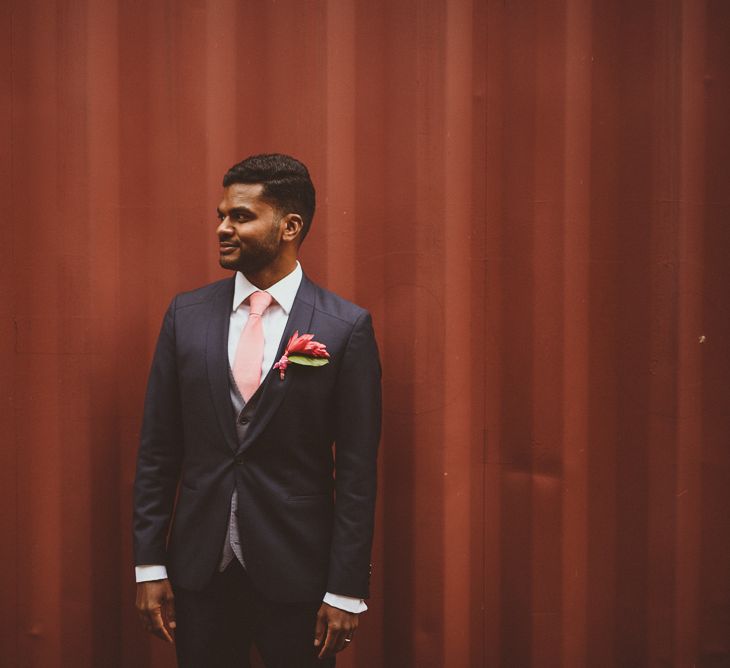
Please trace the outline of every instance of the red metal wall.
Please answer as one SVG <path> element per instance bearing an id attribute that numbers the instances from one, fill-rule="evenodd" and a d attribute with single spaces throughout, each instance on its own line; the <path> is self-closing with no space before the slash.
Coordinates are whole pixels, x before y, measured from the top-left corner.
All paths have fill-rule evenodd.
<path id="1" fill-rule="evenodd" d="M 722 0 L 367 0 L 166 0 L 14 0 L 1 4 L 0 199 L 0 341 L 3 441 L 0 459 L 0 663 L 4 666 L 172 666 L 170 649 L 144 635 L 135 621 L 129 529 L 131 484 L 145 378 L 163 309 L 173 293 L 219 278 L 213 234 L 221 175 L 232 163 L 255 151 L 289 151 L 310 165 L 320 196 L 320 209 L 303 251 L 303 266 L 316 280 L 372 309 L 384 359 L 385 416 L 373 596 L 358 639 L 340 662 L 343 667 L 730 666 L 730 374 L 728 288 L 730 276 L 730 5 Z"/>

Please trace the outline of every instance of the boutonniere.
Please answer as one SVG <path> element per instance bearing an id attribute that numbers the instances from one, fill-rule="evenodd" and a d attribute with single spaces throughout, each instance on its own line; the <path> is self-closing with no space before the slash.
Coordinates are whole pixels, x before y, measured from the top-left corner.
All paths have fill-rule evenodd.
<path id="1" fill-rule="evenodd" d="M 291 337 L 288 342 L 283 355 L 278 362 L 273 365 L 273 368 L 280 370 L 280 379 L 284 381 L 286 369 L 289 363 L 298 364 L 308 366 L 322 366 L 329 362 L 329 354 L 326 349 L 326 345 L 313 340 L 314 334 L 303 334 L 300 336 L 297 329 Z"/>

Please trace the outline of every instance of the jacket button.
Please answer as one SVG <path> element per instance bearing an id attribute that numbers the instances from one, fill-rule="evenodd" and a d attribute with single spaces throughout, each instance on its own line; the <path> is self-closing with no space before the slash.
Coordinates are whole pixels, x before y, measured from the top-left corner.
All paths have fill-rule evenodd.
<path id="1" fill-rule="evenodd" d="M 234 460 L 236 465 L 240 465 L 239 466 L 244 464 L 244 458 L 241 456 L 236 456 Z"/>
<path id="2" fill-rule="evenodd" d="M 239 424 L 247 424 L 250 422 L 250 418 L 247 417 L 242 415 L 239 419 Z"/>

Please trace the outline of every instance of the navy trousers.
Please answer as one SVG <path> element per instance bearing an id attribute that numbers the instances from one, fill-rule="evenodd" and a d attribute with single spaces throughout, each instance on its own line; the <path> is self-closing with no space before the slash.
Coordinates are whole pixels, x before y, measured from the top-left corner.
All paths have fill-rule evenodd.
<path id="1" fill-rule="evenodd" d="M 269 601 L 253 587 L 244 569 L 235 558 L 223 573 L 217 573 L 204 591 L 192 591 L 173 586 L 175 596 L 176 626 L 175 637 L 179 668 L 249 668 L 251 645 L 255 645 L 267 668 L 334 668 L 335 658 L 323 660 L 316 659 L 319 649 L 313 646 L 316 615 L 322 601 L 307 603 L 285 603 Z"/>

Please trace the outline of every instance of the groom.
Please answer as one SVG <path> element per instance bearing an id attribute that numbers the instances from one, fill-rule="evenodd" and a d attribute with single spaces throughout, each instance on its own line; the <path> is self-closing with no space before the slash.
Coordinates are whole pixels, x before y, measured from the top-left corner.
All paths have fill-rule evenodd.
<path id="1" fill-rule="evenodd" d="M 298 250 L 310 227 L 315 207 L 315 191 L 305 165 L 289 156 L 276 154 L 251 156 L 225 173 L 217 232 L 221 267 L 235 271 L 234 276 L 175 297 L 165 314 L 148 381 L 134 492 L 134 539 L 138 612 L 147 631 L 175 644 L 180 667 L 248 667 L 251 644 L 255 644 L 267 667 L 334 666 L 334 656 L 352 641 L 368 595 L 376 484 L 376 460 L 381 418 L 380 364 L 369 312 L 310 282 L 297 260 Z M 293 351 L 286 346 L 297 332 L 303 345 Z"/>

